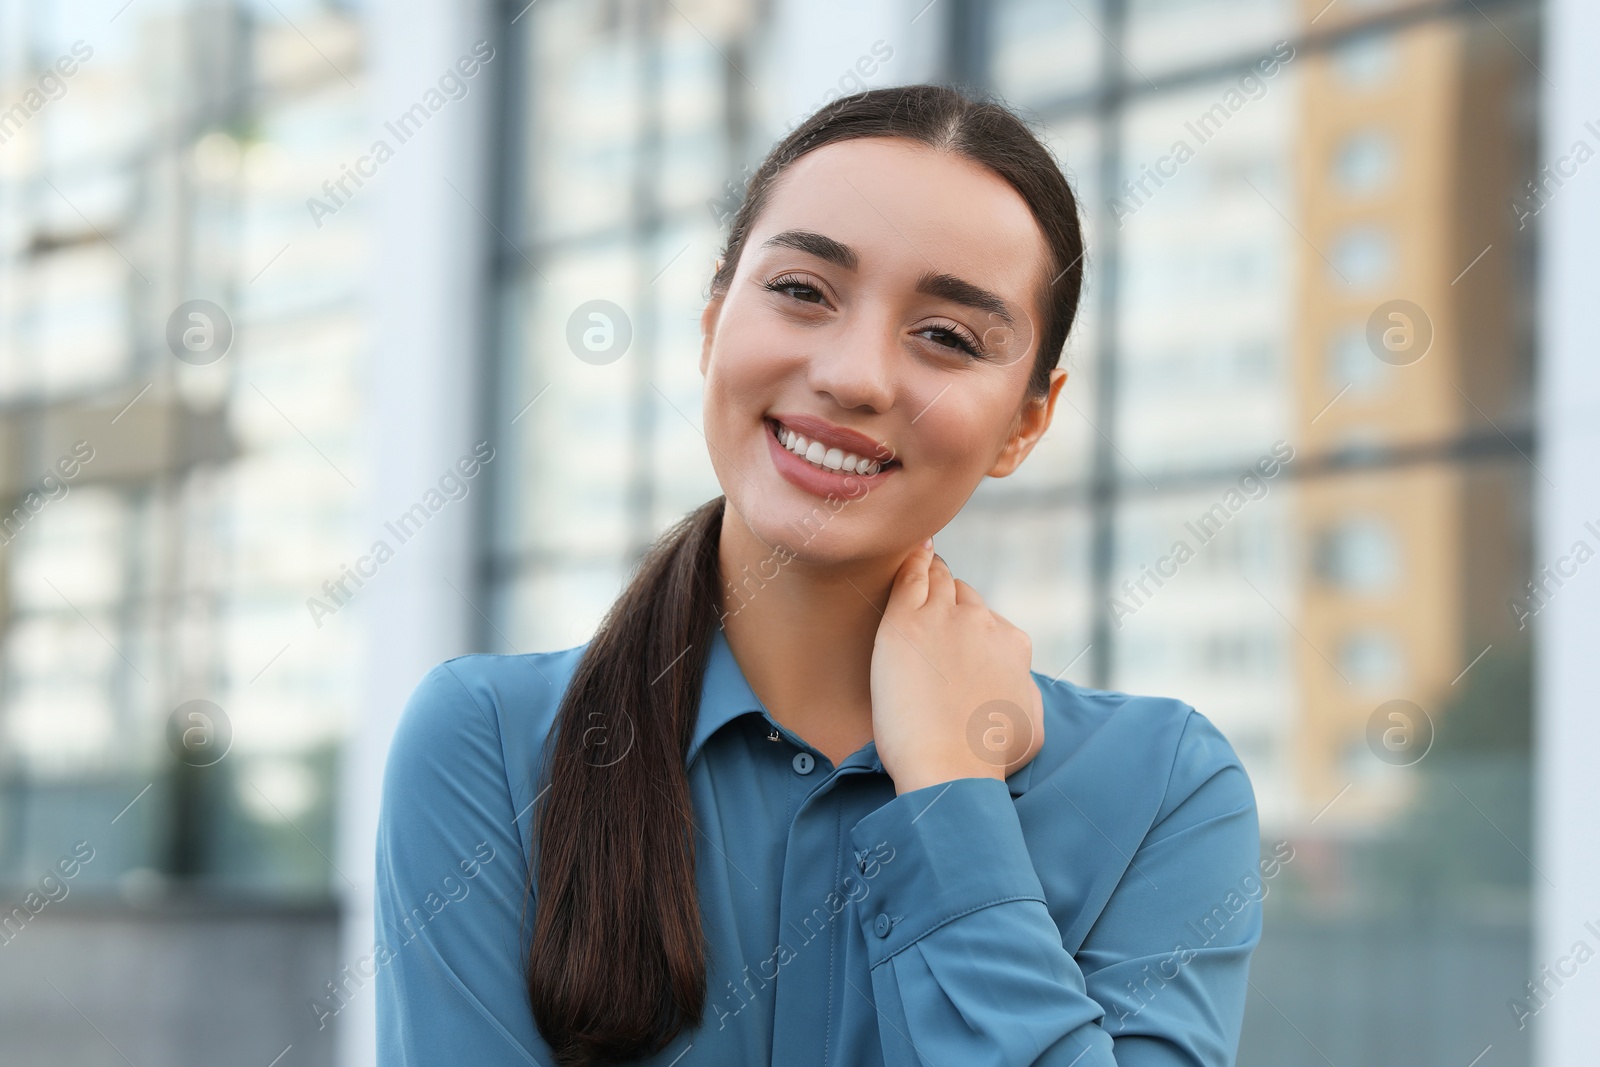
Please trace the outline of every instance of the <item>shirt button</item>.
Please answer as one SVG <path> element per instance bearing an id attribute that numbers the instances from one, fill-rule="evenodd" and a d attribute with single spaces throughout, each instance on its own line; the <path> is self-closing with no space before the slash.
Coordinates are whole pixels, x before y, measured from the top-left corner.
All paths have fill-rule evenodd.
<path id="1" fill-rule="evenodd" d="M 796 754 L 793 758 L 792 763 L 794 769 L 798 774 L 805 775 L 810 773 L 814 766 L 814 758 L 809 752 L 801 751 Z"/>
<path id="2" fill-rule="evenodd" d="M 890 931 L 892 924 L 890 919 L 885 913 L 879 913 L 875 919 L 873 928 L 876 935 L 881 938 L 887 937 Z"/>

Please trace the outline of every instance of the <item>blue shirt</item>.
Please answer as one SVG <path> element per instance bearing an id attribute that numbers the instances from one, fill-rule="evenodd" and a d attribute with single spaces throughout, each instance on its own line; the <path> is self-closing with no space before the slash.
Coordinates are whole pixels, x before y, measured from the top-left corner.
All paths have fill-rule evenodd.
<path id="1" fill-rule="evenodd" d="M 1043 695 L 1045 740 L 1037 756 L 1006 779 L 965 778 L 897 795 L 870 742 L 836 766 L 765 712 L 717 628 L 687 762 L 697 825 L 697 880 L 708 950 L 707 1012 L 648 1064 L 813 1067 L 817 1065 L 1139 1067 L 1233 1064 L 1265 888 L 1253 787 L 1229 743 L 1207 718 L 1182 701 L 1086 688 L 1033 673 Z M 552 653 L 460 656 L 438 665 L 419 683 L 404 710 L 387 759 L 377 842 L 375 980 L 380 1065 L 554 1065 L 528 1005 L 521 960 L 534 930 L 528 864 L 535 768 L 562 695 L 585 646 Z"/>

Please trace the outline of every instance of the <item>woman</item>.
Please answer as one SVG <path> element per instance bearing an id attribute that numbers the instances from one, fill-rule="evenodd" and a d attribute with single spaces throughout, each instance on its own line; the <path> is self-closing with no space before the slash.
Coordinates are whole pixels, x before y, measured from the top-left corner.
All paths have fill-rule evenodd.
<path id="1" fill-rule="evenodd" d="M 651 1064 L 1228 1065 L 1237 1049 L 1249 959 L 1260 933 L 1257 819 L 1252 788 L 1230 745 L 1205 717 L 1181 701 L 1094 690 L 1030 672 L 1030 640 L 951 574 L 930 544 L 984 478 L 1010 475 L 1047 430 L 1067 373 L 1056 365 L 1078 307 L 1084 255 L 1075 198 L 1048 149 L 1006 108 L 921 84 L 838 99 L 786 136 L 759 169 L 733 222 L 703 316 L 704 435 L 723 495 L 701 507 L 659 539 L 588 645 L 549 654 L 460 656 L 433 669 L 407 704 L 388 759 L 377 851 L 378 1021 L 382 1064 Z"/>

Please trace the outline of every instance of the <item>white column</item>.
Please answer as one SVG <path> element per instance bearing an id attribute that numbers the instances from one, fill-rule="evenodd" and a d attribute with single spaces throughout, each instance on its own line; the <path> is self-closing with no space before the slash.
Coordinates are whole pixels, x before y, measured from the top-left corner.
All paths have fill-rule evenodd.
<path id="1" fill-rule="evenodd" d="M 1534 621 L 1536 725 L 1535 784 L 1536 864 L 1553 885 L 1535 876 L 1534 980 L 1549 965 L 1553 994 L 1532 1021 L 1536 1066 L 1555 1067 L 1593 1063 L 1600 1044 L 1600 963 L 1590 961 L 1563 978 L 1556 968 L 1581 939 L 1594 951 L 1600 940 L 1586 922 L 1600 928 L 1600 729 L 1600 671 L 1596 668 L 1600 625 L 1600 559 L 1585 563 L 1557 589 Z M 1572 553 L 1575 541 L 1600 549 L 1600 356 L 1593 311 L 1600 280 L 1600 159 L 1589 159 L 1563 180 L 1537 218 L 1541 243 L 1538 387 L 1539 465 L 1548 483 L 1536 476 L 1535 571 Z M 1595 0 L 1546 0 L 1540 90 L 1543 99 L 1540 162 L 1559 174 L 1557 162 L 1583 140 L 1591 157 L 1600 149 L 1600 15 Z"/>
<path id="2" fill-rule="evenodd" d="M 388 0 L 368 7 L 371 137 L 388 142 L 396 154 L 382 165 L 371 185 L 370 339 L 365 361 L 367 471 L 363 533 L 397 544 L 384 525 L 406 511 L 482 437 L 477 408 L 484 342 L 483 317 L 492 235 L 479 211 L 491 217 L 489 126 L 495 78 L 510 58 L 502 27 L 489 23 L 489 5 L 479 0 Z M 457 591 L 470 596 L 478 543 L 474 514 L 493 468 L 477 474 L 465 499 L 447 503 L 403 544 L 360 593 L 364 650 L 356 722 L 343 758 L 338 850 L 339 867 L 357 885 L 345 901 L 339 963 L 351 966 L 372 953 L 374 844 L 383 763 L 401 708 L 423 673 L 442 660 L 469 651 L 475 612 Z M 482 40 L 494 47 L 494 58 L 468 79 L 466 96 L 447 101 L 401 144 L 389 125 L 439 85 L 440 77 Z M 370 981 L 337 1016 L 340 1067 L 370 1067 L 375 1063 L 374 992 Z"/>

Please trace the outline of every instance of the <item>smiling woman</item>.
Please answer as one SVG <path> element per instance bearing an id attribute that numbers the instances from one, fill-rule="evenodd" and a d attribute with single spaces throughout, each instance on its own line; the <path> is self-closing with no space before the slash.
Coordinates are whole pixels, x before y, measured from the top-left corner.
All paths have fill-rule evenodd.
<path id="1" fill-rule="evenodd" d="M 1088 689 L 1031 671 L 1031 640 L 952 574 L 931 544 L 985 478 L 1011 475 L 1048 429 L 1067 372 L 1056 365 L 1077 313 L 1085 260 L 1076 199 L 1055 158 L 1010 110 L 948 88 L 919 85 L 862 92 L 827 105 L 777 144 L 755 175 L 734 221 L 702 315 L 705 437 L 722 492 L 662 535 L 586 646 L 553 653 L 460 656 L 434 668 L 408 702 L 388 760 L 378 844 L 377 920 L 381 931 L 463 840 L 483 840 L 520 858 L 525 875 L 432 926 L 425 945 L 378 976 L 380 1062 L 805 1064 L 1226 1065 L 1234 1057 L 1261 912 L 1253 901 L 1169 975 L 1152 973 L 1258 862 L 1254 792 L 1231 746 L 1204 716 L 1180 701 Z"/>

